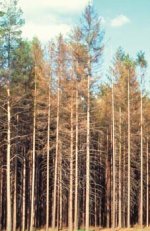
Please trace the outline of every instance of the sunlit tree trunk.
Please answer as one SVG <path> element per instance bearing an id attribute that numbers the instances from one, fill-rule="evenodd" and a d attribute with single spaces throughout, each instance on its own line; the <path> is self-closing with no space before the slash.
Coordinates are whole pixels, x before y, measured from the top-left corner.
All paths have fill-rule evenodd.
<path id="1" fill-rule="evenodd" d="M 79 211 L 78 206 L 78 132 L 79 134 L 78 127 L 78 118 L 79 120 L 78 115 L 78 85 L 76 82 L 76 114 L 75 112 L 76 120 L 76 134 L 75 149 L 75 205 L 74 220 L 74 229 L 77 230 L 78 228 L 78 214 L 79 213 L 78 209 Z"/>
<path id="2" fill-rule="evenodd" d="M 109 150 L 109 141 L 108 128 L 107 131 L 107 151 L 106 166 L 106 215 L 107 225 L 106 225 L 108 229 L 110 226 L 110 201 L 111 185 L 111 167 L 110 163 Z"/>
<path id="3" fill-rule="evenodd" d="M 143 82 L 145 69 L 147 66 L 147 61 L 145 59 L 144 54 L 143 52 L 139 52 L 137 55 L 137 61 L 136 59 L 138 66 L 139 64 L 141 74 L 140 79 L 141 77 L 141 86 L 140 103 L 141 104 L 140 107 L 140 137 L 141 139 L 140 144 L 141 148 L 140 153 L 140 165 L 141 163 L 140 170 L 141 175 L 140 178 L 140 201 L 139 212 L 138 210 L 140 217 L 140 224 L 142 229 L 143 227 L 143 192 L 144 194 L 143 189 Z"/>
<path id="4" fill-rule="evenodd" d="M 36 72 L 35 74 L 35 80 L 34 97 L 34 101 L 33 122 L 33 138 L 32 155 L 32 177 L 31 194 L 31 206 L 30 223 L 30 231 L 34 230 L 33 229 L 34 221 L 34 207 L 35 191 L 35 157 L 36 159 L 35 154 L 35 147 L 36 131 L 36 111 L 37 97 L 36 99 L 37 95 L 36 76 Z"/>
<path id="5" fill-rule="evenodd" d="M 23 197 L 22 202 L 22 231 L 25 231 L 25 218 L 26 214 L 25 216 L 26 206 L 26 160 L 24 156 L 23 161 L 23 192 L 22 199 Z"/>
<path id="6" fill-rule="evenodd" d="M 12 227 L 11 206 L 11 172 L 10 165 L 11 159 L 9 158 L 11 158 L 10 154 L 11 156 L 11 131 L 10 133 L 11 118 L 10 101 L 10 83 L 8 83 L 7 88 L 7 231 L 11 231 Z"/>
<path id="7" fill-rule="evenodd" d="M 16 231 L 17 219 L 17 169 L 18 171 L 17 166 L 17 157 L 16 155 L 15 157 L 15 161 L 14 165 L 15 164 L 14 179 L 14 194 L 13 209 L 13 231 Z M 18 144 L 17 142 L 16 147 L 17 154 L 18 156 Z M 19 117 L 17 114 L 17 127 L 18 125 Z M 17 136 L 18 134 L 18 127 L 17 129 Z"/>
<path id="8" fill-rule="evenodd" d="M 59 229 L 61 230 L 63 226 L 63 191 L 62 186 L 63 188 L 62 175 L 62 142 L 60 146 L 59 157 L 59 218 L 56 219 L 59 219 L 59 224 L 58 229 Z"/>
<path id="9" fill-rule="evenodd" d="M 101 169 L 102 163 L 102 148 L 101 141 L 102 143 L 101 139 L 102 140 L 100 136 L 98 136 L 98 145 L 99 143 L 98 148 L 99 158 L 100 156 L 99 161 L 100 166 L 99 175 L 99 180 L 101 183 L 102 179 L 102 173 Z M 99 227 L 102 227 L 102 193 L 100 193 L 99 198 Z"/>
<path id="10" fill-rule="evenodd" d="M 127 162 L 125 157 L 126 155 L 126 148 L 125 141 L 126 137 L 124 134 L 124 140 L 123 151 L 124 155 L 123 162 L 123 182 L 127 181 L 126 180 L 126 168 Z M 126 227 L 126 206 L 127 208 L 126 203 L 125 197 L 126 191 L 126 186 L 124 183 L 123 190 L 123 226 Z"/>
<path id="11" fill-rule="evenodd" d="M 16 225 L 17 219 L 16 221 L 17 217 L 17 157 L 15 157 L 15 164 L 14 179 L 14 193 L 13 208 L 13 231 L 16 231 Z"/>
<path id="12" fill-rule="evenodd" d="M 70 123 L 71 121 L 71 125 L 70 138 L 71 136 L 70 143 L 70 181 L 69 196 L 69 210 L 68 215 L 69 227 L 69 231 L 72 231 L 73 229 L 73 98 L 73 94 L 72 92 L 71 99 L 71 113 L 70 117 L 71 119 Z M 72 88 L 71 91 L 73 91 Z"/>
<path id="13" fill-rule="evenodd" d="M 115 189 L 116 185 L 116 162 L 115 147 L 115 125 L 114 104 L 114 85 L 112 82 L 112 140 L 113 156 L 113 180 L 112 191 L 113 189 L 112 196 L 112 227 L 114 231 L 115 228 L 116 214 L 115 215 L 116 205 L 116 187 Z"/>
<path id="14" fill-rule="evenodd" d="M 91 71 L 89 70 L 88 78 L 87 83 L 87 144 L 86 161 L 86 210 L 85 214 L 86 218 L 85 224 L 86 230 L 87 231 L 89 230 L 89 226 L 90 212 L 90 77 L 91 77 L 90 75 Z M 89 61 L 88 66 L 89 64 L 89 68 L 90 70 L 90 65 L 91 65 Z"/>
<path id="15" fill-rule="evenodd" d="M 60 114 L 59 116 L 60 104 L 60 78 L 58 75 L 58 81 L 57 98 L 57 116 L 56 121 L 57 119 L 56 126 L 56 151 L 55 160 L 54 177 L 54 184 L 53 197 L 53 201 L 52 218 L 52 228 L 54 231 L 55 227 L 56 211 L 56 204 L 57 194 L 57 190 L 58 174 L 58 163 L 59 147 L 59 120 Z"/>
<path id="16" fill-rule="evenodd" d="M 0 170 L 0 230 L 2 230 L 2 197 L 3 187 L 2 189 L 3 183 L 3 172 L 1 167 Z M 1 164 L 2 166 L 2 163 Z"/>
<path id="17" fill-rule="evenodd" d="M 146 162 L 147 166 L 147 178 L 146 193 L 146 224 L 148 228 L 149 224 L 149 145 L 148 136 L 147 139 L 147 164 Z"/>
<path id="18" fill-rule="evenodd" d="M 143 99 L 142 90 L 142 86 L 141 88 L 141 105 L 140 110 L 141 116 L 140 120 L 141 119 L 140 121 L 141 125 L 141 154 L 140 152 L 141 165 L 140 170 L 141 168 L 141 180 L 140 178 L 141 182 L 140 197 L 140 206 L 141 204 L 140 211 L 140 224 L 142 228 L 143 226 Z"/>
<path id="19" fill-rule="evenodd" d="M 130 139 L 131 134 L 129 133 L 131 133 L 130 128 L 130 73 L 128 70 L 128 199 L 127 214 L 127 226 L 129 229 L 130 225 L 130 205 L 131 201 L 130 197 L 131 191 L 131 175 L 130 177 L 131 173 L 131 146 L 130 144 L 131 140 L 130 142 L 131 137 Z"/>
<path id="20" fill-rule="evenodd" d="M 49 176 L 50 178 L 49 173 L 49 167 L 50 161 L 49 157 L 50 145 L 50 106 L 51 108 L 50 99 L 50 88 L 49 86 L 49 91 L 48 96 L 49 94 L 48 101 L 48 118 L 47 133 L 47 175 L 46 180 L 47 178 L 46 193 L 46 231 L 48 231 L 49 225 Z"/>
<path id="21" fill-rule="evenodd" d="M 122 118 L 121 111 L 121 107 L 119 110 L 119 117 L 120 117 L 119 121 L 120 119 L 119 124 L 119 225 L 118 225 L 121 229 L 122 225 L 122 142 L 121 137 L 122 139 L 122 134 L 121 123 L 122 125 L 121 116 Z"/>

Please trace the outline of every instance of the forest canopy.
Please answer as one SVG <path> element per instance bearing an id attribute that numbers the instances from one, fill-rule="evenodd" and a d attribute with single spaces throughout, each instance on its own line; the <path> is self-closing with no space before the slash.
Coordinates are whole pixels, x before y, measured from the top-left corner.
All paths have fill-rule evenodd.
<path id="1" fill-rule="evenodd" d="M 22 37 L 23 13 L 16 0 L 11 0 L 9 4 L 7 1 L 1 4 L 0 17 L 0 230 L 14 231 L 19 230 L 34 230 L 43 228 L 47 231 L 51 228 L 55 230 L 66 228 L 70 231 L 82 228 L 87 231 L 94 228 L 116 228 L 131 227 L 138 224 L 140 227 L 149 226 L 149 186 L 150 116 L 150 99 L 147 90 L 148 79 L 146 72 L 148 64 L 143 51 L 139 50 L 136 57 L 132 57 L 120 47 L 116 51 L 112 61 L 107 67 L 107 75 L 102 79 L 101 71 L 104 52 L 106 45 L 104 41 L 105 33 L 101 18 L 96 12 L 92 4 L 88 4 L 81 16 L 80 23 L 74 27 L 67 39 L 61 34 L 54 39 L 49 41 L 46 46 L 35 36 L 31 42 Z"/>

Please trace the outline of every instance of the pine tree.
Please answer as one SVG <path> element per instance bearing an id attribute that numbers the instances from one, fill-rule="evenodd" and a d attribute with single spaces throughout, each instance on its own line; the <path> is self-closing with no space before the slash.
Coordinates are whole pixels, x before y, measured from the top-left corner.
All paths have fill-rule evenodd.
<path id="1" fill-rule="evenodd" d="M 0 66 L 2 74 L 1 81 L 4 81 L 5 87 L 6 85 L 7 99 L 7 160 L 6 164 L 7 168 L 7 230 L 10 231 L 12 230 L 12 221 L 11 200 L 11 116 L 11 100 L 10 102 L 11 96 L 11 85 L 13 67 L 12 65 L 12 61 L 14 58 L 14 51 L 19 44 L 20 41 L 21 31 L 19 30 L 23 23 L 22 15 L 22 11 L 17 7 L 17 2 L 12 0 L 8 3 L 9 2 L 5 2 L 2 6 L 2 10 L 0 14 L 0 42 L 1 46 L 0 59 L 1 61 Z"/>
<path id="2" fill-rule="evenodd" d="M 91 179 L 90 174 L 90 113 L 91 109 L 90 105 L 91 91 L 91 81 L 94 76 L 93 68 L 95 63 L 98 63 L 100 58 L 102 54 L 103 46 L 103 38 L 104 34 L 102 29 L 101 26 L 101 22 L 97 15 L 94 11 L 93 7 L 90 3 L 85 10 L 85 11 L 83 15 L 81 28 L 82 40 L 81 40 L 87 51 L 87 62 L 86 66 L 87 72 L 87 103 L 86 101 L 87 107 L 87 120 L 86 149 L 86 212 L 85 210 L 86 218 L 86 230 L 89 230 L 90 214 L 90 183 Z"/>

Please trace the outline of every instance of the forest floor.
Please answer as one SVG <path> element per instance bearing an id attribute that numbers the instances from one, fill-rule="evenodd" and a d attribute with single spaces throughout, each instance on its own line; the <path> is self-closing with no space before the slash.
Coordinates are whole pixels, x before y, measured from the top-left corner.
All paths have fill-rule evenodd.
<path id="1" fill-rule="evenodd" d="M 111 228 L 102 228 L 96 227 L 98 228 L 92 227 L 88 230 L 91 231 L 150 231 L 150 225 L 149 227 L 145 227 L 141 228 L 140 227 L 126 228 L 115 228 L 114 230 Z M 59 230 L 58 231 L 68 231 L 68 230 L 64 228 L 65 229 Z M 76 230 L 79 231 L 85 231 L 84 227 L 83 229 Z M 45 229 L 39 229 L 41 230 L 37 230 L 40 231 L 45 231 Z M 50 227 L 49 231 L 53 231 Z M 57 231 L 57 229 L 55 230 L 56 231 Z"/>

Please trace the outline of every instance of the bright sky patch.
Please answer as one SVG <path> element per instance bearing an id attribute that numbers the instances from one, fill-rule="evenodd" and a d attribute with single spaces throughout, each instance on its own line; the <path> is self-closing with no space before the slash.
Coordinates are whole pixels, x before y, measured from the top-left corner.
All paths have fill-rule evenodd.
<path id="1" fill-rule="evenodd" d="M 130 19 L 126 16 L 124 15 L 120 15 L 115 18 L 111 20 L 111 26 L 114 27 L 120 27 L 126 24 L 130 23 Z"/>

